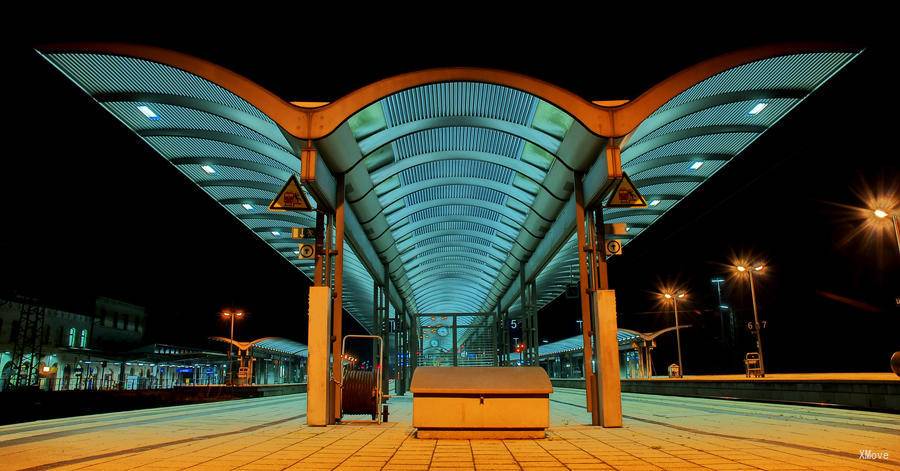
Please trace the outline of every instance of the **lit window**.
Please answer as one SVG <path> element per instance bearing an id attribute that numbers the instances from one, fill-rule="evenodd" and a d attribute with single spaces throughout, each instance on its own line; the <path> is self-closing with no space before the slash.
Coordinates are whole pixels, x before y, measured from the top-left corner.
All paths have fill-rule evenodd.
<path id="1" fill-rule="evenodd" d="M 271 234 L 276 237 L 279 237 L 281 235 L 279 231 L 271 231 Z"/>
<path id="2" fill-rule="evenodd" d="M 208 174 L 212 174 L 217 172 L 210 166 L 208 165 L 204 165 L 200 168 L 204 169 L 202 170 Z"/>
<path id="3" fill-rule="evenodd" d="M 756 115 L 763 111 L 768 105 L 767 103 L 761 102 L 755 105 L 749 112 L 750 115 Z"/>
<path id="4" fill-rule="evenodd" d="M 151 109 L 147 106 L 138 106 L 138 110 L 146 117 L 150 120 L 155 121 L 160 120 L 160 117 Z"/>
<path id="5" fill-rule="evenodd" d="M 658 199 L 654 199 L 650 201 L 649 206 L 651 206 L 651 207 L 659 205 L 661 201 Z"/>
<path id="6" fill-rule="evenodd" d="M 693 170 L 697 170 L 703 166 L 704 164 L 704 162 L 700 161 L 695 161 L 690 165 L 690 169 Z"/>
<path id="7" fill-rule="evenodd" d="M 252 205 L 250 204 L 245 203 L 241 206 L 246 210 L 251 211 L 254 209 Z"/>
<path id="8" fill-rule="evenodd" d="M 87 338 L 88 332 L 86 329 L 82 329 L 81 334 L 80 343 L 80 347 L 82 348 L 86 348 L 87 346 Z"/>
<path id="9" fill-rule="evenodd" d="M 68 341 L 68 346 L 70 347 L 74 347 L 75 345 L 76 329 L 74 328 L 70 328 L 69 332 Z"/>

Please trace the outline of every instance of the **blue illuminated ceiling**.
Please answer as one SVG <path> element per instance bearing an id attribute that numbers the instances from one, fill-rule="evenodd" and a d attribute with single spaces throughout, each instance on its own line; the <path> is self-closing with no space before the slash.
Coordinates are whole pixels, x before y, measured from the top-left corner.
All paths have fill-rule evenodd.
<path id="1" fill-rule="evenodd" d="M 389 274 L 391 307 L 416 313 L 485 312 L 498 308 L 518 312 L 519 275 L 528 262 L 541 268 L 535 275 L 540 308 L 577 280 L 578 264 L 572 207 L 575 171 L 587 173 L 607 163 L 600 156 L 608 138 L 594 135 L 564 110 L 532 94 L 501 85 L 471 81 L 450 81 L 412 87 L 380 98 L 356 112 L 334 132 L 314 143 L 331 170 L 344 172 L 350 211 L 345 255 L 344 306 L 364 327 L 372 331 L 373 282 Z M 43 56 L 299 270 L 311 277 L 313 263 L 296 257 L 297 242 L 290 238 L 291 227 L 313 227 L 312 213 L 271 213 L 265 208 L 287 179 L 300 171 L 298 153 L 302 143 L 260 109 L 224 87 L 179 68 L 154 61 L 105 52 L 53 50 Z M 615 236 L 627 244 L 725 165 L 859 53 L 838 51 L 780 55 L 736 66 L 691 86 L 661 106 L 622 140 L 622 166 L 650 204 L 646 209 L 604 209 L 606 223 L 625 223 L 627 232 Z M 539 250 L 542 243 L 553 248 L 545 253 Z"/>

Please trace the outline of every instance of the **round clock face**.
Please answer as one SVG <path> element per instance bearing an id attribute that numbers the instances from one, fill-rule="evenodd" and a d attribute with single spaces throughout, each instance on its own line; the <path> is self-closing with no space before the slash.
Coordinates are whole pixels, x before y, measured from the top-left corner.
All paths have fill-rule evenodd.
<path id="1" fill-rule="evenodd" d="M 437 347 L 439 345 L 439 341 L 437 339 L 433 339 L 430 341 L 430 345 L 433 347 Z"/>
<path id="2" fill-rule="evenodd" d="M 443 337 L 447 335 L 449 331 L 447 327 L 440 327 L 437 331 L 437 333 L 438 335 Z"/>

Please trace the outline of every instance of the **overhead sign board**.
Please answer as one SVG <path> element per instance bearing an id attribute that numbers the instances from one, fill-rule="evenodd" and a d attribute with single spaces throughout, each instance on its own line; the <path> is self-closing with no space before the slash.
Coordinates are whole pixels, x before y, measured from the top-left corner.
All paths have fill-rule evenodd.
<path id="1" fill-rule="evenodd" d="M 615 207 L 640 208 L 647 207 L 647 202 L 637 189 L 637 188 L 631 181 L 627 174 L 623 173 L 622 178 L 615 183 L 609 200 L 605 207 L 617 208 Z"/>
<path id="2" fill-rule="evenodd" d="M 310 211 L 312 208 L 296 177 L 292 175 L 279 193 L 269 206 L 269 209 L 275 211 Z"/>

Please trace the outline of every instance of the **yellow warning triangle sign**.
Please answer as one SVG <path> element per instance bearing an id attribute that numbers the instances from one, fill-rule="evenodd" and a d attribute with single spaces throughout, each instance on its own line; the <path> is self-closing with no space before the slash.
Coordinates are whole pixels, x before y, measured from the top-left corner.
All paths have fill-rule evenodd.
<path id="1" fill-rule="evenodd" d="M 610 198 L 605 207 L 647 207 L 647 202 L 637 189 L 625 172 L 615 185 Z"/>
<path id="2" fill-rule="evenodd" d="M 310 204 L 305 194 L 302 190 L 296 177 L 292 175 L 279 193 L 269 206 L 269 209 L 275 211 L 286 211 L 290 210 L 299 211 L 308 211 L 312 209 Z"/>

